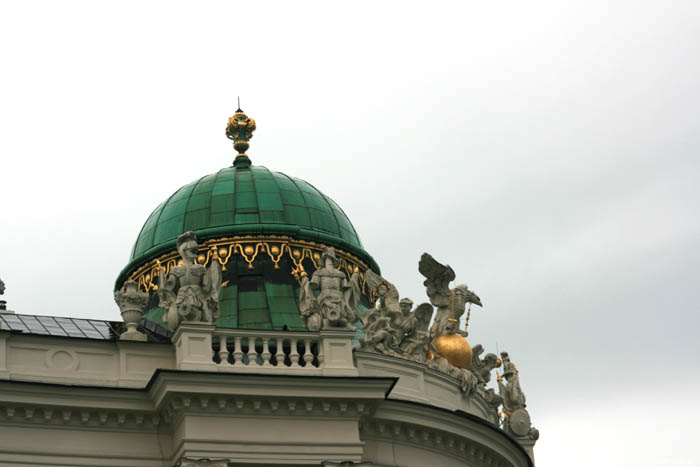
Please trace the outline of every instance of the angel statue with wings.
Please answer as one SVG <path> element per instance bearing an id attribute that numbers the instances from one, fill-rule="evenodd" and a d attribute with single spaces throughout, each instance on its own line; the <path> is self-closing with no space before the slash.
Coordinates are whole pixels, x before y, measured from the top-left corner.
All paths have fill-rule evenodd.
<path id="1" fill-rule="evenodd" d="M 212 324 L 219 316 L 219 292 L 221 288 L 222 278 L 220 262 L 212 260 L 208 268 L 196 262 L 199 252 L 199 246 L 193 231 L 182 233 L 177 239 L 176 246 L 183 263 L 174 267 L 166 276 L 163 267 L 159 271 L 159 276 L 157 293 L 160 301 L 160 307 L 165 310 L 163 320 L 173 332 L 182 321 L 189 321 L 202 322 Z"/>
<path id="2" fill-rule="evenodd" d="M 302 320 L 309 330 L 316 331 L 323 329 L 336 328 L 356 329 L 350 324 L 359 320 L 357 312 L 360 298 L 359 273 L 357 266 L 349 279 L 344 272 L 338 269 L 339 262 L 333 248 L 323 247 L 321 258 L 322 266 L 314 272 L 310 280 L 300 263 L 293 273 L 299 281 L 300 285 L 299 308 Z M 313 291 L 319 291 L 317 296 Z"/>
<path id="3" fill-rule="evenodd" d="M 482 307 L 480 299 L 474 292 L 470 291 L 466 285 L 462 284 L 450 289 L 449 285 L 456 277 L 452 268 L 448 265 L 444 265 L 435 260 L 430 254 L 424 252 L 419 262 L 419 272 L 426 278 L 424 285 L 430 301 L 437 309 L 437 313 L 430 331 L 430 337 L 433 339 L 447 332 L 453 332 L 466 337 L 468 332 L 458 329 L 453 329 L 454 325 L 449 320 L 453 318 L 458 321 L 466 310 L 466 303 L 472 303 Z"/>
<path id="4" fill-rule="evenodd" d="M 399 346 L 404 336 L 403 325 L 405 319 L 401 310 L 398 291 L 395 286 L 387 281 L 369 268 L 365 273 L 366 282 L 371 292 L 372 299 L 377 301 L 376 306 L 366 311 L 361 318 L 365 337 L 360 343 L 363 349 L 372 350 L 383 353 L 394 354 L 399 353 Z"/>
<path id="5" fill-rule="evenodd" d="M 421 329 L 425 331 L 432 315 L 432 305 L 425 303 L 412 312 L 413 301 L 405 297 L 399 301 L 399 293 L 396 287 L 379 275 L 368 269 L 365 273 L 365 278 L 373 299 L 377 299 L 377 305 L 371 309 L 367 310 L 362 316 L 363 330 L 366 336 L 360 343 L 362 349 L 408 358 L 412 358 L 418 355 L 424 359 L 427 349 L 427 340 L 421 338 Z"/>

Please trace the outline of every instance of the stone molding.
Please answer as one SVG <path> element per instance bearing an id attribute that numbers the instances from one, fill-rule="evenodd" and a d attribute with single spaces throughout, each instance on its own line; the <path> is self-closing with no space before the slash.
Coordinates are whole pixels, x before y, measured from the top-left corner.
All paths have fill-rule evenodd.
<path id="1" fill-rule="evenodd" d="M 0 331 L 0 380 L 33 381 L 45 383 L 89 385 L 103 387 L 121 387 L 144 388 L 157 368 L 174 368 L 174 353 L 172 345 L 124 341 L 111 341 L 79 339 L 51 336 L 27 335 Z"/>
<path id="2" fill-rule="evenodd" d="M 372 417 L 363 419 L 361 426 L 361 436 L 363 440 L 378 439 L 415 446 L 421 446 L 421 449 L 434 449 L 443 454 L 447 454 L 469 465 L 508 467 L 532 467 L 533 465 L 527 452 L 517 442 L 498 428 L 484 421 L 475 421 L 446 410 L 436 410 L 432 407 L 419 404 L 387 400 L 373 413 Z"/>
<path id="3" fill-rule="evenodd" d="M 489 406 L 481 391 L 477 390 L 474 394 L 467 396 L 461 391 L 459 380 L 442 372 L 431 368 L 426 364 L 388 355 L 371 352 L 355 351 L 354 356 L 360 375 L 367 376 L 398 376 L 399 380 L 388 398 L 410 401 L 437 406 L 450 410 L 461 410 L 489 421 L 497 424 L 493 411 Z"/>

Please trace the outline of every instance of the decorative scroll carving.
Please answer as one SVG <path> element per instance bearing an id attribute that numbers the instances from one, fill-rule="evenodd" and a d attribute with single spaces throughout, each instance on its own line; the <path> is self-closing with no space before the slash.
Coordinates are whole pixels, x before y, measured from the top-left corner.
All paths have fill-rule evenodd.
<path id="1" fill-rule="evenodd" d="M 124 340 L 143 341 L 147 341 L 147 336 L 137 330 L 138 325 L 148 301 L 148 294 L 139 290 L 138 285 L 134 280 L 128 280 L 121 289 L 114 293 L 114 298 L 120 309 L 123 320 L 126 323 L 127 331 L 121 334 L 120 339 Z"/>
<path id="2" fill-rule="evenodd" d="M 518 371 L 516 367 L 511 361 L 507 352 L 501 352 L 501 356 L 503 364 L 503 376 L 498 375 L 497 379 L 500 395 L 503 400 L 503 410 L 505 417 L 503 427 L 505 431 L 516 437 L 527 437 L 534 440 L 539 439 L 539 432 L 536 428 L 532 427 L 530 417 L 526 407 L 526 399 L 520 384 Z M 503 384 L 503 378 L 507 380 Z"/>
<path id="3" fill-rule="evenodd" d="M 310 280 L 301 265 L 293 272 L 300 283 L 299 309 L 301 314 L 302 320 L 311 331 L 336 328 L 356 329 L 352 324 L 360 319 L 357 313 L 360 295 L 359 275 L 356 267 L 349 279 L 338 268 L 339 262 L 333 248 L 325 247 L 321 256 L 322 267 L 316 270 Z M 315 297 L 314 291 L 318 291 L 319 295 Z"/>
<path id="4" fill-rule="evenodd" d="M 177 238 L 177 249 L 182 259 L 182 263 L 175 267 L 166 275 L 164 269 L 159 269 L 159 282 L 157 290 L 160 302 L 160 306 L 166 310 L 163 319 L 173 331 L 183 320 L 209 323 L 213 323 L 219 316 L 218 300 L 222 277 L 220 264 L 216 261 L 212 261 L 207 269 L 197 262 L 199 248 L 194 232 L 185 232 Z"/>

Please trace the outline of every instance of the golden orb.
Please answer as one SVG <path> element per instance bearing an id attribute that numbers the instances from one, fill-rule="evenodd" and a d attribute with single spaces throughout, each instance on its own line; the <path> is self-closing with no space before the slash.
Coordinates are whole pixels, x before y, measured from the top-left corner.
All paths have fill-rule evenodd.
<path id="1" fill-rule="evenodd" d="M 440 336 L 435 339 L 435 347 L 439 355 L 446 359 L 452 365 L 459 368 L 468 369 L 472 361 L 472 349 L 466 338 L 453 333 L 448 333 Z"/>
<path id="2" fill-rule="evenodd" d="M 271 253 L 275 255 L 279 253 L 279 247 L 275 246 L 272 246 L 270 249 Z"/>
<path id="3" fill-rule="evenodd" d="M 246 255 L 250 255 L 253 254 L 255 250 L 254 249 L 252 246 L 247 246 L 244 248 L 244 252 Z"/>

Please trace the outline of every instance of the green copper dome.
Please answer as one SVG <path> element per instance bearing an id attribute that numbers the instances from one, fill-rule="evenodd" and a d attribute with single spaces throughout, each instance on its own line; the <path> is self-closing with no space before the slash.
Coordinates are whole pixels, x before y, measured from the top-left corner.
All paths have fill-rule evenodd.
<path id="1" fill-rule="evenodd" d="M 223 234 L 232 235 L 256 234 L 260 233 L 292 235 L 297 238 L 328 243 L 351 252 L 372 263 L 366 252 L 362 251 L 362 245 L 355 229 L 341 208 L 332 200 L 305 181 L 272 171 L 262 166 L 227 167 L 216 173 L 205 176 L 181 188 L 155 209 L 144 225 L 134 245 L 131 256 L 133 261 L 156 252 L 163 247 L 171 246 L 179 234 L 192 230 L 201 239 Z"/>
<path id="2" fill-rule="evenodd" d="M 182 259 L 176 249 L 177 237 L 186 232 L 193 231 L 200 249 L 196 261 L 207 267 L 217 260 L 221 266 L 221 288 L 218 299 L 220 315 L 215 324 L 219 327 L 237 328 L 305 330 L 299 311 L 299 270 L 311 275 L 321 266 L 323 247 L 332 246 L 338 256 L 338 269 L 350 276 L 356 270 L 362 278 L 367 268 L 380 272 L 375 260 L 364 250 L 356 231 L 343 210 L 331 199 L 305 181 L 253 165 L 245 153 L 256 124 L 239 109 L 229 120 L 226 133 L 238 152 L 233 166 L 200 178 L 180 188 L 153 211 L 143 226 L 132 249 L 130 261 L 116 279 L 115 290 L 121 288 L 127 279 L 135 281 L 149 296 L 144 315 L 144 326 L 167 326 L 163 319 L 164 311 L 158 291 L 163 279 Z M 359 309 L 360 313 L 370 305 L 370 292 L 363 281 Z"/>

